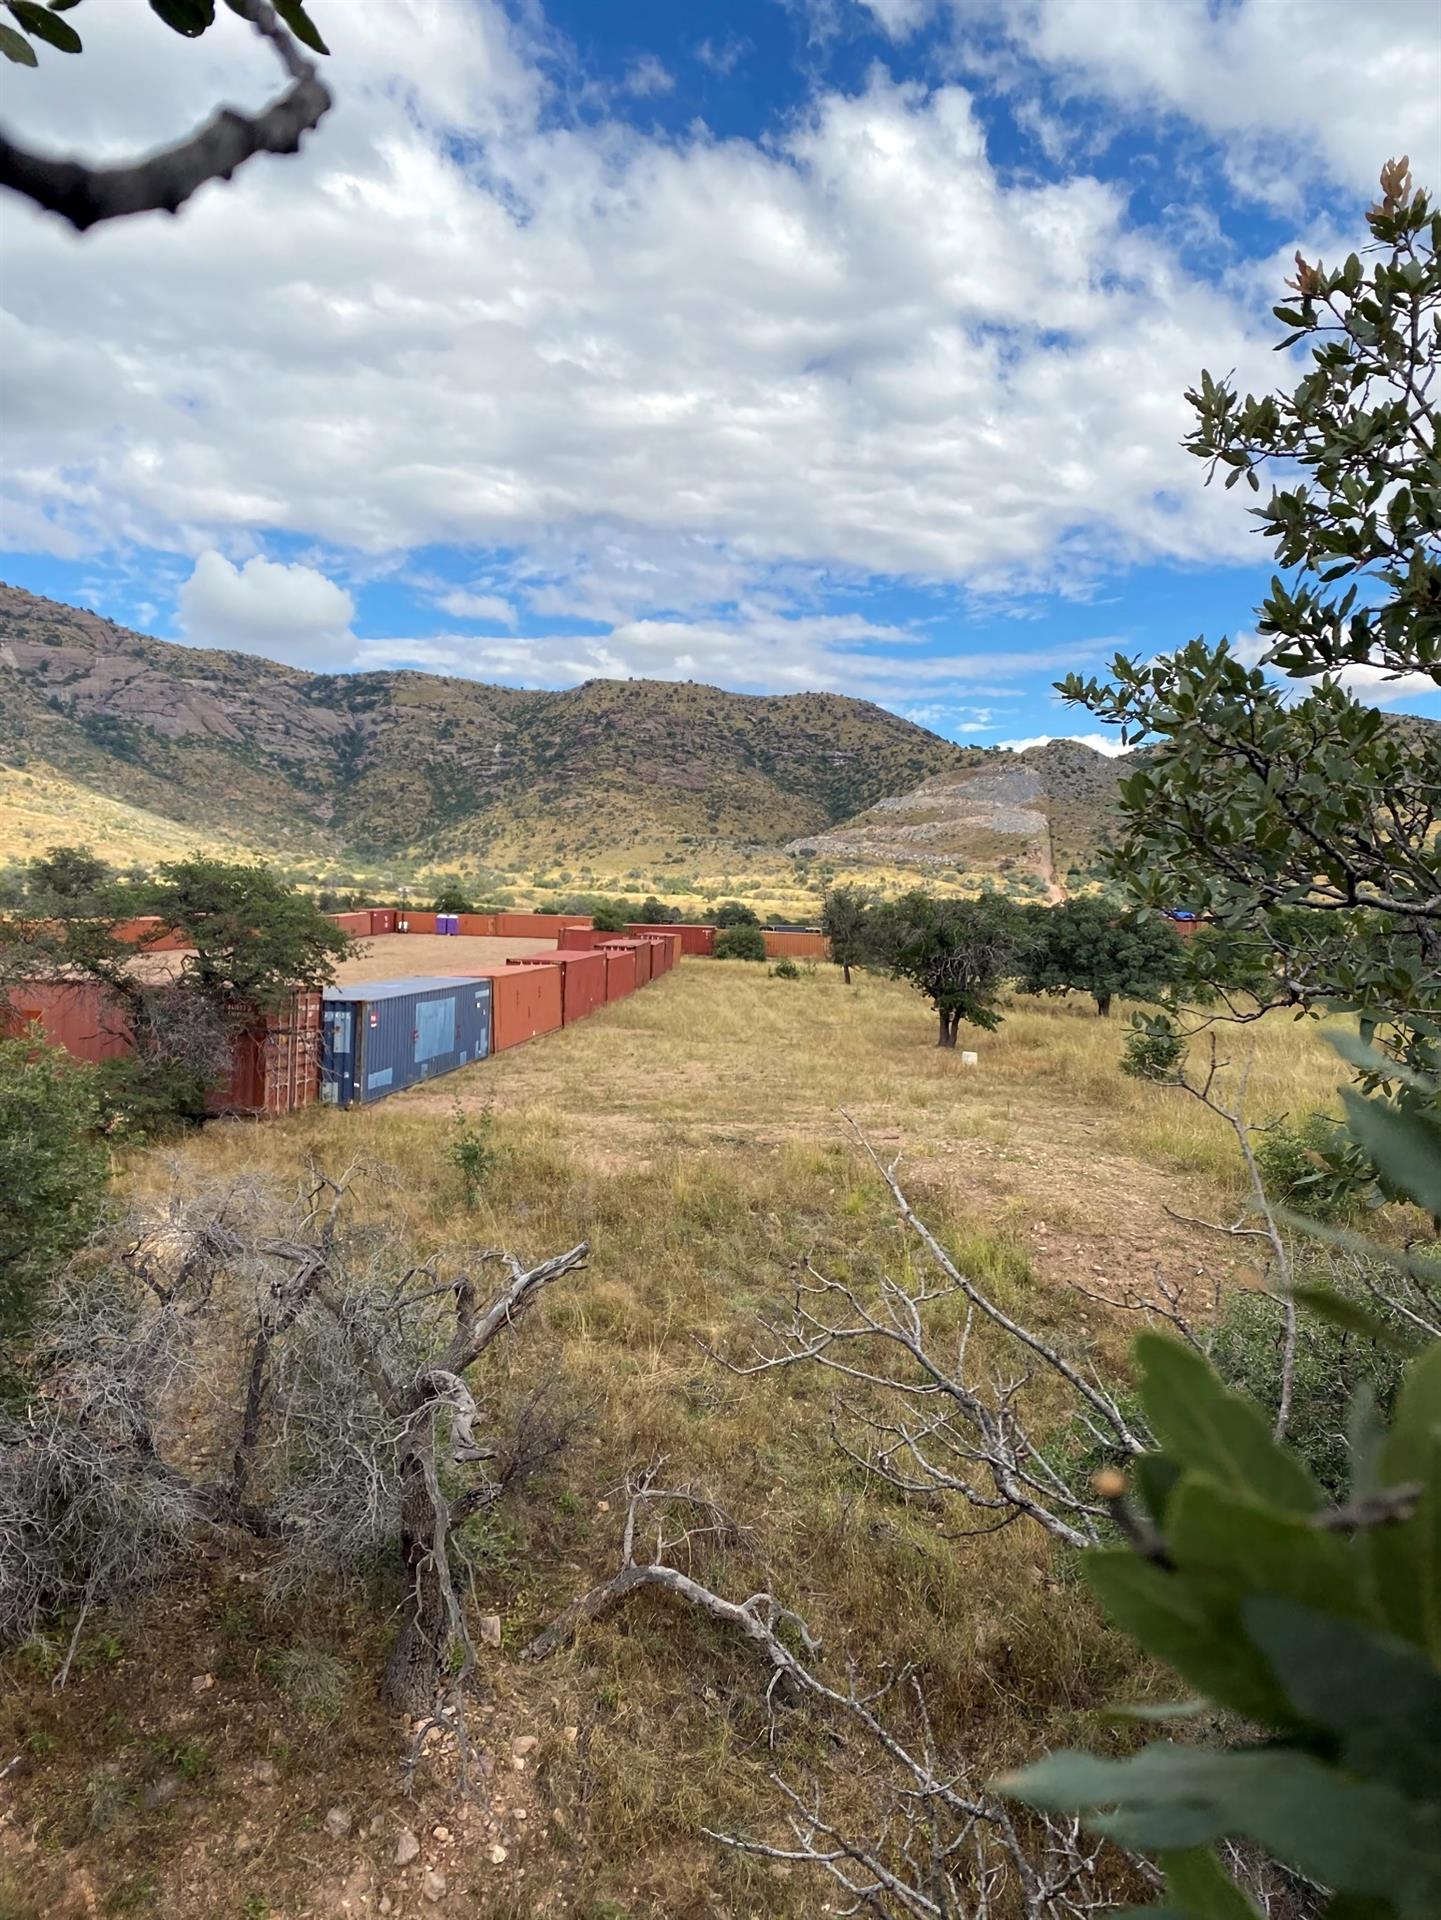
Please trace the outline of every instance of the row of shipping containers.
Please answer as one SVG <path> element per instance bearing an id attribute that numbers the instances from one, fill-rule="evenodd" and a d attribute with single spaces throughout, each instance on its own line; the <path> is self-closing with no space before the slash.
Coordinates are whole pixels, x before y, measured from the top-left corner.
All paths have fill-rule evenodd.
<path id="1" fill-rule="evenodd" d="M 365 1104 L 574 1023 L 669 971 L 681 956 L 681 941 L 668 930 L 648 929 L 645 937 L 606 937 L 591 949 L 556 949 L 451 976 L 428 976 L 331 988 L 324 995 L 323 1099 L 342 1107 Z"/>

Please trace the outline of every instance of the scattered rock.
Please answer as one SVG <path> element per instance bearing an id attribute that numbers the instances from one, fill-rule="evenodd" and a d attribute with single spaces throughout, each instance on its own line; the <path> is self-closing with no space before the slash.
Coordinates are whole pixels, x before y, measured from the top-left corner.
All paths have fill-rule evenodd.
<path id="1" fill-rule="evenodd" d="M 333 1806 L 324 1817 L 324 1826 L 327 1833 L 337 1839 L 346 1837 L 351 1832 L 352 1822 L 352 1815 L 349 1809 L 342 1806 Z"/>
<path id="2" fill-rule="evenodd" d="M 279 1776 L 278 1768 L 275 1762 L 267 1758 L 261 1758 L 254 1762 L 251 1771 L 252 1780 L 256 1785 L 265 1786 L 276 1784 Z"/>
<path id="3" fill-rule="evenodd" d="M 421 1883 L 421 1891 L 424 1898 L 436 1904 L 445 1898 L 448 1883 L 444 1872 L 439 1869 L 430 1869 L 425 1874 Z"/>
<path id="4" fill-rule="evenodd" d="M 191 1685 L 192 1694 L 200 1695 L 214 1688 L 216 1683 L 214 1674 L 209 1673 L 203 1673 L 192 1678 Z"/>
<path id="5" fill-rule="evenodd" d="M 381 1915 L 389 1915 L 392 1911 L 392 1902 L 388 1893 L 382 1893 L 378 1903 L 378 1910 Z"/>
<path id="6" fill-rule="evenodd" d="M 495 1843 L 489 1848 L 487 1856 L 492 1865 L 503 1865 L 508 1857 L 507 1849 L 499 1843 Z"/>
<path id="7" fill-rule="evenodd" d="M 502 1623 L 499 1614 L 481 1615 L 479 1622 L 479 1638 L 482 1645 L 499 1650 L 502 1643 Z"/>
<path id="8" fill-rule="evenodd" d="M 443 1825 L 436 1825 L 432 1830 L 432 1837 L 441 1844 L 446 1844 L 451 1840 L 451 1834 L 449 1828 Z"/>
<path id="9" fill-rule="evenodd" d="M 401 1828 L 397 1838 L 394 1859 L 395 1866 L 403 1867 L 411 1863 L 420 1853 L 420 1842 L 413 1831 L 407 1826 Z"/>
<path id="10" fill-rule="evenodd" d="M 538 1736 L 527 1734 L 515 1736 L 511 1744 L 512 1752 L 515 1757 L 525 1759 L 539 1746 Z"/>
<path id="11" fill-rule="evenodd" d="M 578 1727 L 574 1726 L 566 1726 L 563 1731 L 564 1739 L 569 1743 L 573 1744 L 577 1742 L 578 1738 Z"/>
<path id="12" fill-rule="evenodd" d="M 146 1811 L 155 1811 L 167 1805 L 177 1797 L 182 1788 L 181 1777 L 172 1773 L 166 1773 L 147 1783 L 142 1791 L 141 1800 L 142 1808 Z"/>

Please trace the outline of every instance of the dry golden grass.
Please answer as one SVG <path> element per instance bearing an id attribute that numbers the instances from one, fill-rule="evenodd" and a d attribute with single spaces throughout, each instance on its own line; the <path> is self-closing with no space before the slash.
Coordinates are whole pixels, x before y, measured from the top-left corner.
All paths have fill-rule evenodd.
<path id="1" fill-rule="evenodd" d="M 579 1026 L 363 1112 L 312 1111 L 279 1125 L 218 1125 L 175 1149 L 134 1155 L 122 1177 L 133 1195 L 260 1170 L 288 1183 L 314 1158 L 333 1170 L 358 1158 L 357 1211 L 420 1259 L 463 1260 L 467 1248 L 499 1244 L 538 1258 L 588 1236 L 592 1263 L 549 1294 L 481 1381 L 488 1407 L 505 1409 L 544 1377 L 587 1422 L 569 1455 L 477 1536 L 479 1601 L 504 1618 L 505 1652 L 486 1659 L 497 1727 L 538 1733 L 536 1821 L 505 1872 L 479 1867 L 474 1912 L 585 1915 L 591 1920 L 818 1915 L 826 1894 L 813 1880 L 716 1855 L 699 1826 L 773 1830 L 772 1768 L 817 1772 L 838 1802 L 864 1810 L 872 1790 L 857 1752 L 833 1747 L 808 1714 L 790 1716 L 772 1753 L 755 1666 L 707 1627 L 644 1600 L 538 1670 L 510 1658 L 542 1621 L 614 1564 L 620 1515 L 615 1490 L 626 1470 L 663 1453 L 669 1478 L 700 1482 L 751 1531 L 750 1551 L 708 1552 L 696 1566 L 713 1585 L 737 1597 L 767 1585 L 822 1629 L 831 1658 L 853 1655 L 868 1672 L 917 1661 L 941 1728 L 982 1776 L 1057 1738 L 1106 1738 L 1091 1710 L 1138 1685 L 1126 1643 L 1106 1631 L 1033 1531 L 951 1542 L 959 1516 L 879 1490 L 838 1457 L 830 1436 L 831 1384 L 801 1371 L 745 1382 L 714 1365 L 703 1346 L 738 1352 L 804 1260 L 861 1282 L 914 1260 L 881 1186 L 844 1128 L 841 1107 L 887 1150 L 903 1149 L 915 1198 L 949 1245 L 1009 1303 L 1106 1366 L 1118 1361 L 1128 1329 L 1078 1302 L 1065 1282 L 1105 1283 L 1161 1267 L 1188 1284 L 1235 1270 L 1164 1211 L 1223 1212 L 1234 1180 L 1221 1128 L 1178 1094 L 1136 1085 L 1115 1070 L 1125 1026 L 1057 1003 L 1020 1002 L 971 1070 L 933 1047 L 927 1009 L 904 988 L 868 979 L 848 991 L 832 968 L 791 983 L 744 964 L 696 961 Z M 214 1907 L 223 1845 L 201 1872 L 195 1832 L 161 1845 L 128 1827 L 77 1847 L 104 1891 L 152 1872 L 158 1911 L 192 1920 Z M 388 1792 L 368 1666 L 357 1685 L 364 1739 L 307 1748 L 307 1770 L 273 1811 L 291 1855 L 315 1853 L 293 1836 L 339 1796 L 369 1806 Z M 1338 1073 L 1312 1030 L 1265 1026 L 1249 1030 L 1254 1118 L 1327 1101 Z M 491 1109 L 503 1164 L 470 1211 L 443 1151 L 454 1106 Z M 319 1860 L 313 1872 L 246 1879 L 282 1913 L 320 1911 L 343 1870 Z M 372 1658 L 377 1624 L 355 1626 L 348 1653 Z M 223 1796 L 197 1821 L 207 1837 L 229 1817 Z M 376 1887 L 385 1880 L 385 1842 L 372 1849 Z M 424 1819 L 447 1818 L 431 1783 Z"/>

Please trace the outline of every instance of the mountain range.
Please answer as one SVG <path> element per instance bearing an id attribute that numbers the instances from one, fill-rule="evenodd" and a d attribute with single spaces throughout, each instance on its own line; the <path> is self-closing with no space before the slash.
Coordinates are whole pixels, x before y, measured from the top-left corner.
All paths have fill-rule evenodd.
<path id="1" fill-rule="evenodd" d="M 1007 860 L 1047 874 L 1089 857 L 1115 809 L 1116 763 L 1069 741 L 1015 755 L 958 746 L 874 704 L 834 694 L 745 695 L 687 682 L 593 680 L 563 691 L 525 690 L 412 671 L 318 675 L 249 655 L 181 646 L 127 630 L 100 616 L 0 584 L 0 758 L 29 776 L 30 793 L 62 792 L 68 818 L 86 796 L 156 822 L 156 840 L 189 834 L 287 857 L 369 860 L 391 857 L 502 869 L 561 861 L 601 867 L 708 846 L 783 848 L 865 862 L 992 869 Z"/>

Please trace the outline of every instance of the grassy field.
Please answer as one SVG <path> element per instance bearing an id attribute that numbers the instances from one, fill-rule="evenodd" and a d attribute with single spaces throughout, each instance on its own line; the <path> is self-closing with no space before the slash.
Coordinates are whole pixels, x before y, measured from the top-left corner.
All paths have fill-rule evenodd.
<path id="1" fill-rule="evenodd" d="M 774 1771 L 821 1778 L 836 1803 L 865 1812 L 872 1792 L 866 1761 L 806 1712 L 771 1727 L 756 1666 L 717 1632 L 650 1600 L 589 1629 L 571 1650 L 536 1668 L 513 1657 L 542 1622 L 616 1563 L 622 1476 L 662 1455 L 669 1480 L 700 1482 L 747 1530 L 745 1547 L 699 1547 L 696 1571 L 732 1598 L 766 1587 L 808 1616 L 840 1668 L 849 1654 L 867 1675 L 916 1661 L 938 1725 L 982 1777 L 1058 1738 L 1102 1738 L 1093 1709 L 1145 1686 L 1121 1637 L 1103 1631 L 1065 1569 L 1027 1529 L 954 1542 L 962 1517 L 878 1488 L 836 1454 L 827 1381 L 800 1371 L 743 1381 L 707 1359 L 706 1346 L 739 1355 L 803 1262 L 863 1283 L 916 1257 L 842 1113 L 890 1156 L 947 1246 L 1038 1326 L 1106 1366 L 1120 1363 L 1131 1327 L 1075 1293 L 1166 1276 L 1197 1296 L 1248 1277 L 1238 1244 L 1186 1227 L 1166 1210 L 1230 1219 L 1238 1181 L 1224 1130 L 1183 1095 L 1127 1081 L 1115 1068 L 1125 1027 L 1070 1004 L 1019 1002 L 971 1069 L 933 1047 L 928 1009 L 904 988 L 867 979 L 847 990 L 832 968 L 789 982 L 743 964 L 696 962 L 576 1027 L 361 1113 L 314 1111 L 275 1125 L 228 1124 L 127 1161 L 121 1186 L 145 1205 L 212 1179 L 295 1181 L 309 1159 L 335 1170 L 354 1161 L 358 1219 L 448 1268 L 482 1245 L 538 1259 L 588 1237 L 594 1253 L 479 1370 L 486 1406 L 503 1414 L 544 1378 L 583 1421 L 569 1452 L 474 1536 L 478 1608 L 501 1616 L 502 1648 L 484 1653 L 483 1732 L 496 1767 L 478 1799 L 459 1805 L 443 1775 L 422 1773 L 415 1804 L 396 1787 L 398 1732 L 379 1711 L 374 1685 L 387 1620 L 363 1592 L 327 1593 L 268 1608 L 253 1558 L 214 1553 L 118 1616 L 86 1623 L 70 1685 L 51 1691 L 60 1646 L 31 1648 L 0 1675 L 0 1765 L 17 1753 L 0 1843 L 11 1914 L 238 1916 L 421 1912 L 419 1872 L 442 1865 L 452 1889 L 442 1910 L 489 1916 L 572 1914 L 588 1920 L 798 1920 L 826 1912 L 826 1890 L 803 1873 L 718 1853 L 700 1826 L 775 1834 Z M 1234 1037 L 1251 1059 L 1249 1107 L 1256 1120 L 1329 1102 L 1339 1074 L 1315 1030 L 1281 1024 Z M 470 1210 L 444 1150 L 456 1115 L 486 1113 L 502 1163 Z M 422 1836 L 422 1859 L 402 1871 L 392 1864 L 402 1821 Z M 354 1814 L 343 1838 L 322 1824 L 337 1803 Z M 538 1739 L 523 1772 L 510 1759 L 515 1736 Z M 155 1781 L 181 1782 L 159 1805 Z"/>

